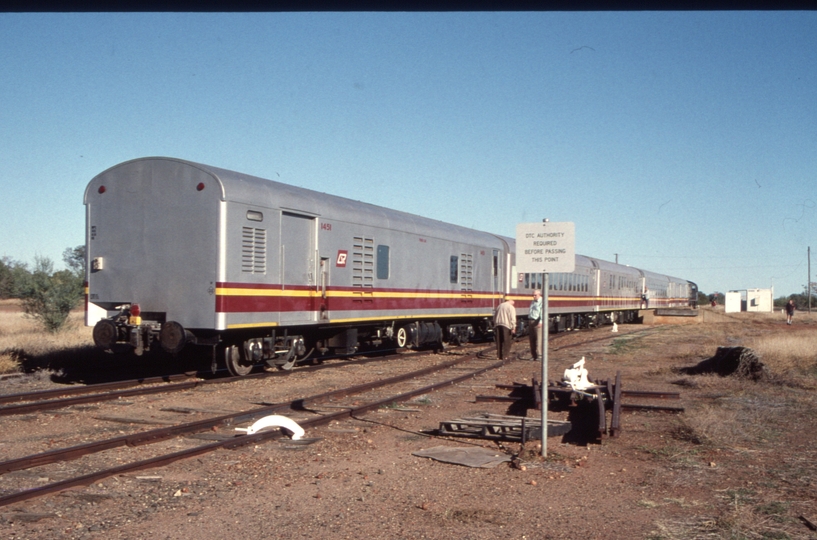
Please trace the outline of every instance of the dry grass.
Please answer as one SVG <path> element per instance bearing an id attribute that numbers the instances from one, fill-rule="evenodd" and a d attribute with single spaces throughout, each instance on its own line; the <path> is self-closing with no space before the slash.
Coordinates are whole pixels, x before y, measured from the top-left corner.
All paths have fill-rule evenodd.
<path id="1" fill-rule="evenodd" d="M 656 521 L 656 528 L 648 537 L 654 539 L 716 539 L 816 538 L 798 519 L 798 515 L 813 513 L 813 486 L 817 475 L 813 466 L 817 453 L 809 442 L 817 427 L 817 314 L 797 312 L 793 326 L 787 326 L 781 314 L 738 313 L 724 318 L 721 324 L 702 324 L 691 330 L 687 327 L 676 332 L 692 331 L 687 340 L 668 341 L 664 353 L 670 361 L 688 365 L 712 357 L 720 346 L 742 346 L 752 348 L 771 373 L 769 379 L 757 382 L 733 376 L 722 377 L 714 374 L 697 375 L 674 380 L 689 399 L 684 413 L 678 416 L 666 448 L 649 452 L 655 460 L 664 462 L 678 485 L 695 485 L 707 469 L 720 472 L 709 477 L 723 479 L 727 489 L 716 489 L 720 502 L 705 515 L 684 519 Z"/>
<path id="2" fill-rule="evenodd" d="M 657 529 L 647 537 L 652 540 L 704 540 L 708 539 L 739 540 L 767 540 L 778 539 L 782 540 L 809 539 L 814 537 L 801 531 L 801 526 L 794 520 L 772 516 L 763 515 L 750 507 L 736 506 L 728 515 L 719 517 L 703 516 L 684 520 L 668 521 L 663 521 L 656 524 Z"/>
<path id="3" fill-rule="evenodd" d="M 777 444 L 764 438 L 761 431 L 747 434 L 738 429 L 739 436 L 743 437 L 744 448 L 731 447 L 737 454 L 727 459 L 726 455 L 711 467 L 726 467 L 730 470 L 727 483 L 733 487 L 715 490 L 717 504 L 708 506 L 706 510 L 686 518 L 657 520 L 653 531 L 646 537 L 654 540 L 725 539 L 815 539 L 813 535 L 797 517 L 813 513 L 813 498 L 807 494 L 816 476 L 812 470 L 813 456 L 805 456 L 801 462 L 793 463 L 791 459 L 783 458 L 780 463 L 771 463 L 748 475 L 761 480 L 753 486 L 751 481 L 747 482 L 746 472 L 739 469 L 756 464 L 757 456 L 774 454 L 781 456 L 788 451 L 782 448 L 790 443 L 781 440 Z M 676 449 L 676 453 L 663 457 L 679 484 L 690 484 L 700 479 L 707 467 L 706 463 L 695 464 L 695 455 L 683 460 L 682 450 Z M 742 422 L 738 414 L 724 416 L 720 421 L 710 417 L 711 434 L 717 433 L 717 442 L 729 444 L 722 445 L 710 440 L 704 448 L 720 448 L 740 442 L 734 440 L 726 441 L 727 436 L 717 431 L 722 428 L 735 433 L 734 426 Z M 747 440 L 752 435 L 756 438 L 755 443 Z M 762 424 L 768 420 L 758 419 Z"/>
<path id="4" fill-rule="evenodd" d="M 721 318 L 718 323 L 699 324 L 694 326 L 695 339 L 673 343 L 671 348 L 663 351 L 664 355 L 674 362 L 694 364 L 715 355 L 717 347 L 734 347 L 739 346 L 751 348 L 767 366 L 777 381 L 784 379 L 801 379 L 799 383 L 817 384 L 817 318 L 817 307 L 813 313 L 797 312 L 792 326 L 785 325 L 785 317 L 779 313 L 742 313 L 718 314 Z M 688 332 L 689 328 L 676 326 L 669 334 Z"/>
<path id="5" fill-rule="evenodd" d="M 802 330 L 792 326 L 791 332 L 782 332 L 773 335 L 759 336 L 748 340 L 747 346 L 755 350 L 772 372 L 782 375 L 794 373 L 804 375 L 817 373 L 817 332 L 810 328 Z"/>
<path id="6" fill-rule="evenodd" d="M 759 502 L 760 494 L 753 490 L 733 489 L 723 491 L 718 494 L 728 510 L 719 515 L 706 515 L 684 520 L 661 521 L 656 524 L 657 528 L 647 537 L 654 540 L 731 539 L 749 540 L 754 539 L 813 539 L 814 537 L 799 521 L 791 516 L 791 504 L 785 501 L 773 500 L 766 502 Z"/>
<path id="7" fill-rule="evenodd" d="M 780 443 L 786 439 L 790 423 L 804 406 L 814 412 L 816 404 L 813 400 L 808 404 L 785 392 L 776 392 L 758 388 L 754 391 L 730 393 L 714 396 L 710 402 L 704 402 L 687 408 L 686 412 L 678 418 L 679 426 L 677 431 L 686 435 L 686 439 L 715 447 L 737 450 Z"/>
<path id="8" fill-rule="evenodd" d="M 703 311 L 712 311 L 732 320 L 744 322 L 766 323 L 771 322 L 785 322 L 786 318 L 780 309 L 772 312 L 749 312 L 725 313 L 722 306 L 713 309 L 709 307 L 699 308 Z M 813 306 L 811 314 L 806 310 L 796 311 L 793 319 L 795 325 L 805 324 L 806 325 L 813 325 L 817 324 L 817 306 Z"/>
<path id="9" fill-rule="evenodd" d="M 23 371 L 22 364 L 25 358 L 41 357 L 59 351 L 84 347 L 92 345 L 92 329 L 84 326 L 83 312 L 76 312 L 71 314 L 65 328 L 60 332 L 53 334 L 46 332 L 38 322 L 25 316 L 17 301 L 3 300 L 0 304 L 0 374 L 14 373 Z"/>
<path id="10" fill-rule="evenodd" d="M 710 343 L 708 356 L 713 356 L 717 346 L 743 346 L 751 348 L 768 368 L 771 375 L 769 381 L 758 383 L 736 377 L 722 377 L 714 374 L 700 375 L 675 381 L 679 385 L 694 389 L 698 398 L 681 418 L 682 432 L 691 432 L 698 441 L 721 447 L 737 447 L 763 444 L 779 439 L 781 435 L 781 426 L 786 426 L 799 417 L 805 417 L 817 411 L 817 400 L 813 391 L 817 388 L 817 334 L 813 328 L 781 325 L 769 331 L 748 333 L 730 325 L 711 325 L 703 330 L 702 341 Z M 766 318 L 767 314 L 749 314 L 754 316 L 750 321 Z M 710 342 L 717 339 L 721 331 L 721 344 Z"/>

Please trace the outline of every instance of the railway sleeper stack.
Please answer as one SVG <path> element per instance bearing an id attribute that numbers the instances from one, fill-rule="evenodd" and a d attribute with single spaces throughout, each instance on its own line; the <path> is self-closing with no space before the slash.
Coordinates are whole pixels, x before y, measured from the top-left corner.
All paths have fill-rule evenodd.
<path id="1" fill-rule="evenodd" d="M 650 405 L 641 403 L 624 403 L 622 398 L 649 399 L 680 399 L 679 393 L 632 390 L 622 390 L 621 372 L 617 372 L 614 380 L 595 380 L 593 386 L 583 390 L 575 390 L 564 383 L 550 381 L 548 385 L 548 410 L 554 412 L 568 412 L 568 420 L 551 432 L 551 419 L 548 419 L 548 436 L 564 435 L 565 439 L 586 442 L 593 440 L 601 442 L 605 436 L 616 437 L 621 433 L 621 410 L 644 410 L 666 412 L 683 412 L 683 407 Z M 542 385 L 535 377 L 531 385 L 516 383 L 509 385 L 495 385 L 500 389 L 509 390 L 508 395 L 476 395 L 476 402 L 510 402 L 509 410 L 517 412 L 522 416 L 505 416 L 489 415 L 471 424 L 457 420 L 441 423 L 440 431 L 447 434 L 463 435 L 468 434 L 475 437 L 494 438 L 505 436 L 507 440 L 525 440 L 533 436 L 521 428 L 522 423 L 536 426 L 536 433 L 541 433 L 541 420 L 525 417 L 528 409 L 541 410 Z M 513 426 L 509 425 L 510 419 L 515 419 Z M 608 410 L 610 415 L 608 424 Z"/>
<path id="2" fill-rule="evenodd" d="M 541 438 L 541 420 L 533 418 L 485 413 L 477 416 L 460 418 L 454 420 L 441 422 L 439 430 L 440 434 L 452 436 L 479 438 L 492 440 L 517 441 L 524 443 L 529 440 L 535 440 Z M 569 432 L 572 427 L 570 422 L 557 420 L 548 420 L 547 437 L 563 435 Z"/>

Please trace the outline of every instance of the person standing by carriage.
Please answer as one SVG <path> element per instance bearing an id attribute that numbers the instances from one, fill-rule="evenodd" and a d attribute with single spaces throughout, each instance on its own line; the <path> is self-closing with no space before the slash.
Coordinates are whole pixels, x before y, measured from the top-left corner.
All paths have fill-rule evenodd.
<path id="1" fill-rule="evenodd" d="M 516 313 L 513 300 L 507 297 L 497 308 L 494 315 L 494 327 L 495 339 L 497 346 L 497 355 L 499 360 L 509 359 L 512 343 L 512 336 L 515 332 L 516 324 Z"/>
<path id="2" fill-rule="evenodd" d="M 543 321 L 542 322 L 543 308 L 542 291 L 537 289 L 533 293 L 533 299 L 530 306 L 529 313 L 529 339 L 531 355 L 533 361 L 539 360 L 540 345 L 542 337 Z"/>

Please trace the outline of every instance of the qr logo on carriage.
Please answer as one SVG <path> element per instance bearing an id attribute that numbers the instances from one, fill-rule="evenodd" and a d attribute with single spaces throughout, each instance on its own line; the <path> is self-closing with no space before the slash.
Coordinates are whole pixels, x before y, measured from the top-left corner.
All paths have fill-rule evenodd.
<path id="1" fill-rule="evenodd" d="M 347 254 L 348 254 L 347 250 L 339 250 L 338 253 L 336 261 L 336 266 L 339 267 L 346 267 L 347 258 Z"/>

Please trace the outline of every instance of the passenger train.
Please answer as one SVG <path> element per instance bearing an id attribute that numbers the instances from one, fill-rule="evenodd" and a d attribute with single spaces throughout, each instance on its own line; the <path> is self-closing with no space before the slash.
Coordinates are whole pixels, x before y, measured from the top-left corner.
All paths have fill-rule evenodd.
<path id="1" fill-rule="evenodd" d="M 156 346 L 174 354 L 189 346 L 211 347 L 213 367 L 222 362 L 233 375 L 246 375 L 258 364 L 287 369 L 310 355 L 349 354 L 384 345 L 412 348 L 435 347 L 491 335 L 493 311 L 505 296 L 516 300 L 520 331 L 524 333 L 531 291 L 542 286 L 542 275 L 518 273 L 515 267 L 515 240 L 352 200 L 179 159 L 154 157 L 126 161 L 103 172 L 90 181 L 83 197 L 86 208 L 86 324 L 93 327 L 94 344 L 105 349 L 131 349 L 139 354 Z M 688 306 L 697 298 L 697 287 L 692 282 L 577 254 L 574 273 L 550 274 L 549 307 L 551 332 L 636 319 L 639 309 Z"/>

